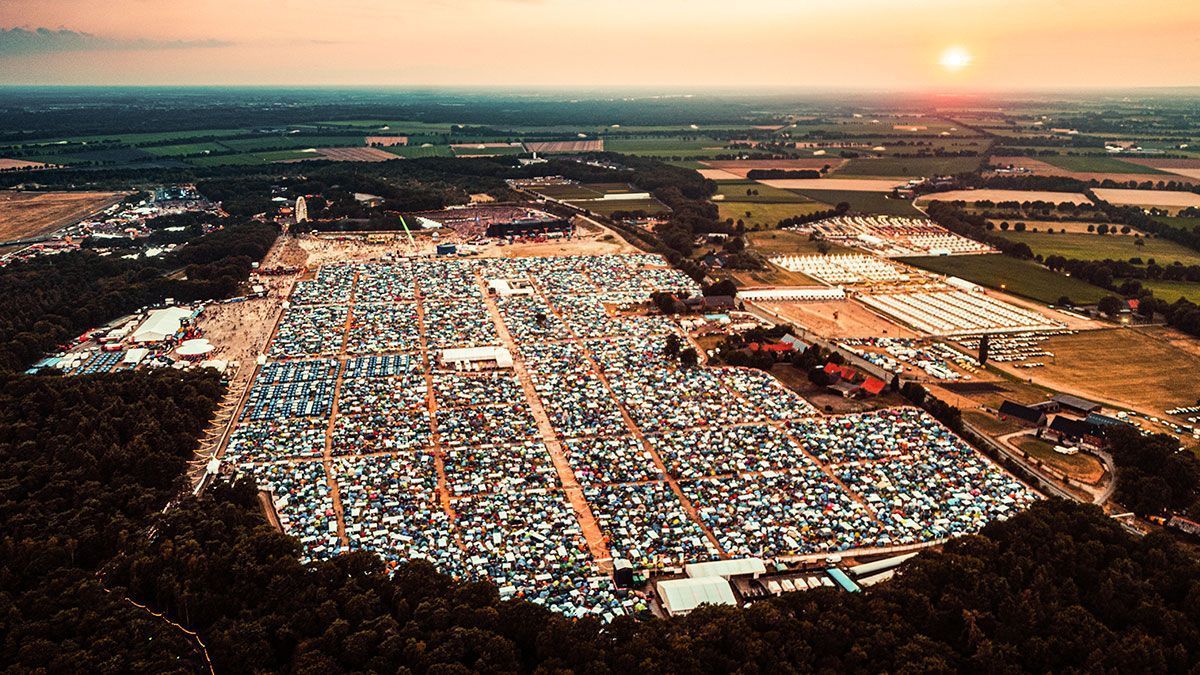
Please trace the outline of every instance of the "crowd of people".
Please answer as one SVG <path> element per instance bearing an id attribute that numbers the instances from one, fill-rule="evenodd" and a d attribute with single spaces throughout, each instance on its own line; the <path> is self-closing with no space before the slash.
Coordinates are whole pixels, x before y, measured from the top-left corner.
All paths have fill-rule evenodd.
<path id="1" fill-rule="evenodd" d="M 923 412 L 907 409 L 844 417 L 821 417 L 810 404 L 763 371 L 686 364 L 678 356 L 692 344 L 671 319 L 653 310 L 649 295 L 657 290 L 696 295 L 700 288 L 654 255 L 393 261 L 326 267 L 302 285 L 284 314 L 224 458 L 271 490 L 283 527 L 300 538 L 309 557 L 326 557 L 348 548 L 376 551 L 392 564 L 410 558 L 427 558 L 450 575 L 493 579 L 505 596 L 529 598 L 570 615 L 613 616 L 643 607 L 643 599 L 618 589 L 603 575 L 559 477 L 565 475 L 550 447 L 561 442 L 562 459 L 579 485 L 610 555 L 650 570 L 729 555 L 784 556 L 915 541 L 967 532 L 1027 504 L 1033 496 Z M 464 373 L 439 366 L 438 349 L 500 344 L 504 332 L 523 368 Z M 515 280 L 534 292 L 502 298 L 485 296 L 489 279 Z M 554 437 L 538 426 L 534 404 L 546 411 Z M 340 539 L 332 485 L 338 486 L 344 539 Z M 504 330 L 493 322 L 491 307 L 498 311 Z M 901 501 L 909 487 L 920 496 Z"/>

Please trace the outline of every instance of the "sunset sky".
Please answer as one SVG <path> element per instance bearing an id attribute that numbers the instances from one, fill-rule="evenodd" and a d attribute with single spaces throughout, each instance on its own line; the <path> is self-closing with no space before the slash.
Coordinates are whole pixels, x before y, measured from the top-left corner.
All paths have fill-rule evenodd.
<path id="1" fill-rule="evenodd" d="M 1 0 L 0 11 L 0 84 L 252 84 L 574 86 L 758 86 L 973 89 L 1200 85 L 1200 0 L 567 0 L 105 0 Z"/>

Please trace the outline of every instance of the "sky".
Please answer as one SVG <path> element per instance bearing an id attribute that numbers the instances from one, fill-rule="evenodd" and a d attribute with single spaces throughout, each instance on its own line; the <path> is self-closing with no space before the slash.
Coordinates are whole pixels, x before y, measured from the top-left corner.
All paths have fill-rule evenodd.
<path id="1" fill-rule="evenodd" d="M 1200 85 L 1200 0 L 489 0 L 0 0 L 0 84 L 243 85 L 359 85 L 599 87 L 614 86 L 842 88 L 946 90 L 1032 89 Z"/>

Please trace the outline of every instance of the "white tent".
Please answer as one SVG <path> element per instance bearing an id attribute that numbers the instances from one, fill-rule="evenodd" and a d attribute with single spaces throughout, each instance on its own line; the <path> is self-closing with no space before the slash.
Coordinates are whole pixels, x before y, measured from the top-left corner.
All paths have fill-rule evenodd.
<path id="1" fill-rule="evenodd" d="M 685 571 L 689 578 L 719 577 L 727 579 L 733 576 L 750 575 L 756 578 L 767 570 L 762 559 L 758 558 L 741 558 L 689 564 L 685 565 Z"/>
<path id="2" fill-rule="evenodd" d="M 686 614 L 702 604 L 727 605 L 734 606 L 736 601 L 728 581 L 718 576 L 710 577 L 678 579 L 662 581 L 657 584 L 657 590 L 666 611 L 673 616 Z"/>
<path id="3" fill-rule="evenodd" d="M 180 330 L 183 321 L 191 316 L 192 310 L 181 307 L 169 307 L 162 309 L 152 310 L 146 319 L 133 334 L 133 342 L 138 343 L 160 342 L 173 336 Z"/>

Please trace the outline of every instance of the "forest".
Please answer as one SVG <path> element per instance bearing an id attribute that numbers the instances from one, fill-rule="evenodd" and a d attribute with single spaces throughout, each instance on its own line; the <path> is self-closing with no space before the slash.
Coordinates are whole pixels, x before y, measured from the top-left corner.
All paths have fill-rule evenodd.
<path id="1" fill-rule="evenodd" d="M 169 297 L 185 302 L 229 297 L 248 276 L 253 262 L 261 259 L 277 237 L 275 226 L 258 223 L 243 223 L 228 226 L 203 236 L 163 257 L 131 260 L 84 251 L 37 258 L 0 268 L 0 372 L 23 369 L 54 348 L 90 329 Z M 172 272 L 184 270 L 184 278 L 173 278 Z"/>

